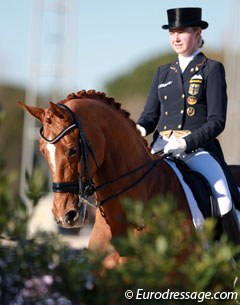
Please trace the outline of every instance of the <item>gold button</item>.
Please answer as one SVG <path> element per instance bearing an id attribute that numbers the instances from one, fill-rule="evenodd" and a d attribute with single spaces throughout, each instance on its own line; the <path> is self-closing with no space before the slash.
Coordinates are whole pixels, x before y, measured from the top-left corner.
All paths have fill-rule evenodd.
<path id="1" fill-rule="evenodd" d="M 182 98 L 185 98 L 185 94 L 182 94 Z"/>
<path id="2" fill-rule="evenodd" d="M 166 124 L 164 127 L 164 130 L 168 129 L 167 128 Z"/>
<path id="3" fill-rule="evenodd" d="M 167 96 L 165 94 L 164 99 L 167 100 Z"/>
<path id="4" fill-rule="evenodd" d="M 193 72 L 194 70 L 194 68 L 190 68 L 192 69 L 189 71 Z"/>
<path id="5" fill-rule="evenodd" d="M 178 128 L 179 130 L 182 126 L 180 123 L 178 126 Z"/>
<path id="6" fill-rule="evenodd" d="M 180 113 L 183 114 L 184 112 L 184 110 L 181 110 Z"/>
<path id="7" fill-rule="evenodd" d="M 166 117 L 168 114 L 168 112 L 166 110 L 165 113 Z"/>

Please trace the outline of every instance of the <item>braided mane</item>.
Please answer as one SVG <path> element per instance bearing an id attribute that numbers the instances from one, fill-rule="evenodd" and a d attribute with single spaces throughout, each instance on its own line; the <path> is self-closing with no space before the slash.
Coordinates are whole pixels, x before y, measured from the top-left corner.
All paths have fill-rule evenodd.
<path id="1" fill-rule="evenodd" d="M 95 90 L 91 90 L 85 91 L 87 90 L 81 90 L 80 92 L 74 93 L 69 94 L 65 99 L 60 101 L 59 103 L 64 104 L 68 101 L 74 99 L 91 99 L 102 102 L 113 107 L 118 111 L 126 118 L 128 119 L 130 123 L 135 129 L 139 136 L 140 136 L 140 132 L 136 129 L 136 124 L 130 117 L 130 113 L 127 111 L 121 108 L 121 103 L 114 101 L 116 100 L 112 97 L 107 97 L 105 93 L 103 92 L 96 92 Z M 142 141 L 143 141 L 145 146 L 149 146 L 146 140 L 141 136 Z"/>
<path id="2" fill-rule="evenodd" d="M 112 97 L 107 97 L 105 93 L 103 92 L 96 92 L 95 90 L 91 90 L 85 91 L 87 90 L 81 90 L 80 92 L 74 93 L 69 94 L 64 100 L 60 101 L 60 103 L 64 103 L 63 104 L 68 101 L 74 99 L 91 99 L 99 101 L 112 106 L 121 112 L 124 116 L 128 118 L 130 117 L 130 113 L 125 110 L 121 108 L 121 104 L 115 101 L 116 100 Z"/>

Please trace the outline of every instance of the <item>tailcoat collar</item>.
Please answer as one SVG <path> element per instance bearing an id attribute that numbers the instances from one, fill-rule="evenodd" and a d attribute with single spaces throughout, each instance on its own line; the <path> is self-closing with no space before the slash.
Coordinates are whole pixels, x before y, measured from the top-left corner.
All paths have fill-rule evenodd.
<path id="1" fill-rule="evenodd" d="M 187 79 L 191 78 L 194 74 L 198 73 L 198 72 L 206 62 L 207 59 L 205 55 L 201 52 L 194 57 L 194 58 L 189 64 L 183 73 L 182 75 L 181 70 L 181 69 L 179 65 L 179 60 L 177 59 L 173 62 L 171 63 L 170 67 L 170 71 L 174 73 L 176 75 L 181 75 L 183 82 Z"/>

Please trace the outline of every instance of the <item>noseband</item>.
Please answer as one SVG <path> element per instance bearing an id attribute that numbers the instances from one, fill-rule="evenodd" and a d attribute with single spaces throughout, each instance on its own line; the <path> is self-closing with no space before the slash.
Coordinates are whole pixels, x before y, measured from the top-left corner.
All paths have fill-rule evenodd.
<path id="1" fill-rule="evenodd" d="M 76 128 L 78 129 L 79 143 L 80 151 L 80 171 L 79 178 L 77 182 L 52 182 L 52 188 L 53 192 L 60 193 L 69 193 L 78 194 L 80 198 L 87 198 L 93 194 L 95 190 L 94 185 L 90 177 L 89 153 L 93 156 L 96 166 L 99 167 L 94 151 L 84 132 L 76 115 L 69 107 L 63 104 L 58 104 L 58 106 L 68 110 L 73 120 L 73 124 L 72 124 L 59 133 L 54 139 L 50 140 L 46 138 L 43 134 L 43 126 L 40 130 L 40 135 L 42 139 L 48 143 L 53 144 L 57 143 L 61 139 L 70 131 Z M 85 176 L 83 180 L 83 166 L 85 166 Z"/>

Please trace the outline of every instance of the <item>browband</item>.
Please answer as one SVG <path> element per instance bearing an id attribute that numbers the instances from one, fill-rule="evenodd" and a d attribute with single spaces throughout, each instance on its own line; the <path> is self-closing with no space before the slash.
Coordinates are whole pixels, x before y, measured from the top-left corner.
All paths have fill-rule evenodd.
<path id="1" fill-rule="evenodd" d="M 41 137 L 42 138 L 47 142 L 50 144 L 54 144 L 60 140 L 68 131 L 76 127 L 76 124 L 75 123 L 69 126 L 57 135 L 54 139 L 50 140 L 46 138 L 43 134 L 43 126 L 41 127 L 39 132 Z"/>

